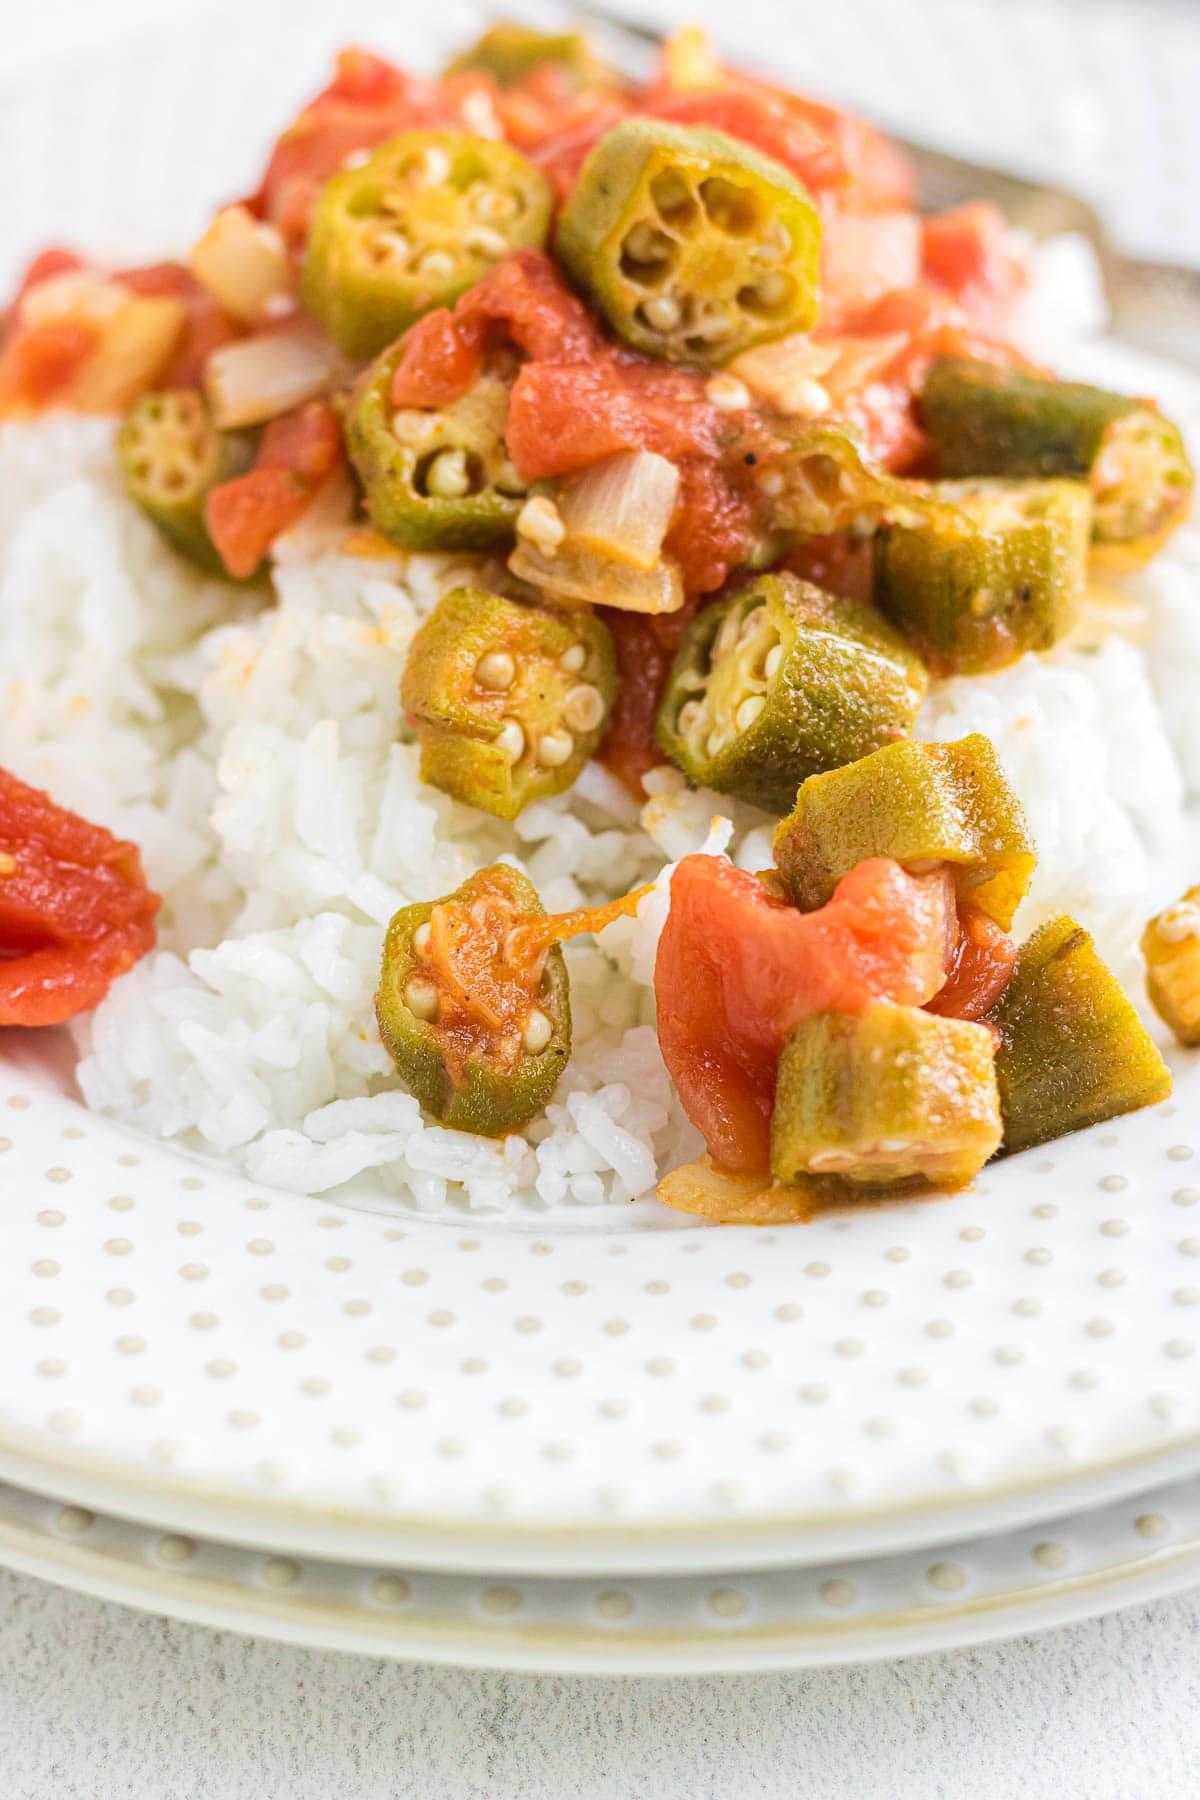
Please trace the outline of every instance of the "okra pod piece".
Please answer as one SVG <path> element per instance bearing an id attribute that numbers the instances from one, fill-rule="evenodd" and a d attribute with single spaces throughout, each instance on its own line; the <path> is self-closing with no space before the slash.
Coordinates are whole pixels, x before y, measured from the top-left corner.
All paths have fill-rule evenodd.
<path id="1" fill-rule="evenodd" d="M 673 361 L 715 367 L 753 346 L 814 325 L 818 302 L 820 222 L 810 197 L 787 169 L 720 132 L 635 117 L 613 128 L 594 146 L 560 215 L 556 250 L 566 270 L 624 340 L 643 352 Z"/>
<path id="2" fill-rule="evenodd" d="M 228 572 L 211 539 L 205 521 L 205 500 L 213 487 L 246 473 L 255 461 L 256 433 L 242 431 L 222 432 L 215 426 L 203 395 L 196 389 L 186 387 L 147 393 L 136 402 L 123 421 L 117 436 L 117 462 L 126 493 L 175 551 L 207 573 L 229 579 Z"/>
<path id="3" fill-rule="evenodd" d="M 1070 917 L 1061 917 L 1041 927 L 1021 949 L 1011 982 L 989 1018 L 1001 1036 L 996 1061 L 1007 1150 L 1023 1149 L 1167 1098 L 1171 1088 L 1170 1073 L 1120 985 L 1099 956 L 1090 935 Z"/>
<path id="4" fill-rule="evenodd" d="M 1059 479 L 1025 482 L 982 479 L 938 484 L 930 494 L 946 505 L 917 522 L 885 526 L 875 540 L 875 599 L 880 608 L 917 647 L 935 675 L 981 674 L 1001 669 L 1028 652 L 1046 652 L 1072 630 L 1085 591 L 1092 507 L 1090 491 L 1082 482 Z"/>
<path id="5" fill-rule="evenodd" d="M 900 637 L 869 608 L 856 601 L 828 594 L 793 574 L 767 575 L 703 610 L 687 625 L 657 717 L 658 743 L 690 780 L 782 814 L 794 804 L 798 785 L 812 774 L 851 762 L 909 733 L 927 686 L 924 667 Z"/>
<path id="6" fill-rule="evenodd" d="M 321 187 L 313 212 L 300 288 L 305 305 L 326 326 L 343 355 L 359 362 L 376 354 L 419 317 L 436 306 L 450 305 L 494 263 L 517 247 L 541 248 L 549 228 L 552 206 L 551 188 L 538 170 L 509 145 L 460 132 L 428 130 L 403 133 L 384 144 L 359 167 L 342 170 Z"/>
<path id="7" fill-rule="evenodd" d="M 772 430 L 783 446 L 772 454 L 755 454 L 759 507 L 766 532 L 785 540 L 847 532 L 870 532 L 883 517 L 917 526 L 929 515 L 945 508 L 931 497 L 929 484 L 895 477 L 877 465 L 853 429 L 837 421 L 773 419 Z"/>
<path id="8" fill-rule="evenodd" d="M 616 78 L 594 54 L 585 36 L 579 32 L 548 33 L 509 21 L 488 28 L 473 45 L 450 61 L 442 72 L 445 77 L 474 72 L 490 75 L 501 90 L 515 86 L 534 71 L 548 65 L 561 72 L 568 92 L 613 85 Z"/>
<path id="9" fill-rule="evenodd" d="M 868 858 L 886 856 L 911 868 L 946 862 L 953 868 L 960 902 L 982 909 L 1006 931 L 1029 886 L 1037 858 L 1020 803 L 1007 780 L 992 741 L 980 733 L 950 743 L 896 742 L 844 767 L 811 776 L 801 785 L 793 812 L 777 827 L 773 855 L 797 905 L 806 912 L 826 905 L 841 878 Z"/>
<path id="10" fill-rule="evenodd" d="M 1093 496 L 1092 538 L 1097 548 L 1133 564 L 1152 555 L 1187 513 L 1194 477 L 1179 429 L 1150 402 L 1085 385 L 975 361 L 943 360 L 933 366 L 922 393 L 922 412 L 941 476 L 1063 477 L 1088 482 Z"/>
<path id="11" fill-rule="evenodd" d="M 532 801 L 562 792 L 572 785 L 600 741 L 616 692 L 615 657 L 608 628 L 585 607 L 564 612 L 517 602 L 484 590 L 459 588 L 445 595 L 413 638 L 402 679 L 401 701 L 414 720 L 421 747 L 421 778 L 464 802 L 509 820 Z"/>
<path id="12" fill-rule="evenodd" d="M 873 1003 L 854 1015 L 823 1013 L 803 1023 L 783 1048 L 771 1126 L 771 1174 L 784 1185 L 821 1177 L 854 1186 L 895 1187 L 921 1182 L 951 1188 L 967 1185 L 1000 1146 L 1002 1130 L 993 1038 L 987 1026 L 886 1003 Z"/>
<path id="13" fill-rule="evenodd" d="M 511 544 L 526 488 L 509 460 L 503 436 L 517 363 L 510 352 L 492 353 L 466 395 L 439 410 L 394 407 L 391 400 L 392 377 L 403 350 L 402 342 L 383 353 L 359 381 L 346 420 L 347 450 L 362 482 L 366 509 L 378 530 L 402 549 L 422 551 L 504 551 Z"/>
<path id="14" fill-rule="evenodd" d="M 379 1032 L 402 1081 L 434 1117 L 450 1128 L 494 1136 L 519 1130 L 545 1108 L 569 1056 L 571 1037 L 569 979 L 560 947 L 553 945 L 533 971 L 510 960 L 505 949 L 515 928 L 545 912 L 529 878 L 505 864 L 478 870 L 453 894 L 440 901 L 409 906 L 394 914 L 386 934 L 376 1009 Z"/>
<path id="15" fill-rule="evenodd" d="M 1147 968 L 1147 990 L 1153 1006 L 1181 1044 L 1200 1045 L 1200 886 L 1195 886 L 1148 923 L 1140 943 Z"/>

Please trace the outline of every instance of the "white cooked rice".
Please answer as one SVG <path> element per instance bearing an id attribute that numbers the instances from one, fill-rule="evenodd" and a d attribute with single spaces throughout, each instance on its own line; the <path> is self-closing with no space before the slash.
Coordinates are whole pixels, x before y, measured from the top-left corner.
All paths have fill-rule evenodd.
<path id="1" fill-rule="evenodd" d="M 467 559 L 354 560 L 335 554 L 312 521 L 287 547 L 276 572 L 278 606 L 268 610 L 188 571 L 123 500 L 113 470 L 108 425 L 56 415 L 0 431 L 0 763 L 142 844 L 149 877 L 167 899 L 161 943 L 79 1028 L 79 1085 L 91 1106 L 193 1150 L 225 1157 L 263 1183 L 435 1209 L 617 1204 L 651 1192 L 657 1175 L 699 1148 L 661 1061 L 653 1028 L 652 966 L 670 862 L 707 843 L 754 869 L 770 863 L 770 830 L 761 815 L 733 807 L 710 794 L 688 792 L 674 771 L 656 771 L 642 811 L 594 764 L 569 796 L 531 806 L 513 826 L 491 820 L 419 783 L 415 746 L 399 741 L 398 683 L 410 635 L 438 595 L 473 566 Z M 1147 652 L 1123 642 L 1024 661 L 994 679 L 936 684 L 917 727 L 922 736 L 991 735 L 1030 817 L 1041 860 L 1018 930 L 1067 909 L 1089 926 L 1116 967 L 1136 981 L 1135 943 L 1146 915 L 1172 890 L 1186 790 L 1200 796 L 1200 725 L 1193 697 L 1200 674 L 1200 537 L 1191 530 L 1132 585 L 1156 626 Z M 638 919 L 568 947 L 576 1048 L 553 1103 L 525 1135 L 494 1143 L 431 1125 L 396 1083 L 371 1012 L 384 926 L 395 908 L 445 892 L 498 856 L 520 863 L 551 910 L 601 898 L 658 875 Z"/>

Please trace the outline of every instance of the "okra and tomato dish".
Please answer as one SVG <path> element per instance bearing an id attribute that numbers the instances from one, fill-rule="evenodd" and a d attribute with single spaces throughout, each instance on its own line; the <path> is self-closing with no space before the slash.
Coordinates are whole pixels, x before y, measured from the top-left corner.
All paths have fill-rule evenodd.
<path id="1" fill-rule="evenodd" d="M 995 745 L 979 732 L 931 742 L 917 720 L 930 689 L 955 676 L 986 684 L 1023 658 L 1050 656 L 1079 642 L 1095 587 L 1156 556 L 1188 512 L 1193 476 L 1180 431 L 1153 401 L 1058 378 L 1018 348 L 1016 316 L 1028 275 L 1026 254 L 987 204 L 922 217 L 905 157 L 865 122 L 722 65 L 696 30 L 680 31 L 645 84 L 607 65 L 580 36 L 497 25 L 431 80 L 357 49 L 279 138 L 250 197 L 222 206 L 185 259 L 114 271 L 62 247 L 38 255 L 9 305 L 0 342 L 0 416 L 22 422 L 55 408 L 118 416 L 113 453 L 127 499 L 181 562 L 227 585 L 230 606 L 269 607 L 276 547 L 316 529 L 383 573 L 417 556 L 451 556 L 461 573 L 413 628 L 394 706 L 395 741 L 418 747 L 420 778 L 512 846 L 456 887 L 397 910 L 382 941 L 374 1021 L 399 1084 L 447 1129 L 497 1138 L 537 1126 L 572 1056 L 568 939 L 659 910 L 654 993 L 659 1049 L 705 1154 L 663 1175 L 658 1194 L 671 1207 L 726 1222 L 801 1219 L 822 1201 L 968 1185 L 987 1161 L 1164 1099 L 1171 1081 L 1164 1059 L 1082 923 L 1066 915 L 1020 929 L 1038 852 Z M 51 1025 L 88 1009 L 153 945 L 156 904 L 135 848 L 7 774 L 0 778 L 0 1024 Z M 693 789 L 771 830 L 770 866 L 744 869 L 719 853 L 687 854 L 647 888 L 551 914 L 520 864 L 520 815 L 571 790 L 592 762 L 642 806 L 650 794 Z M 1145 927 L 1150 1002 L 1183 1044 L 1200 1042 L 1200 907 L 1195 888 Z"/>

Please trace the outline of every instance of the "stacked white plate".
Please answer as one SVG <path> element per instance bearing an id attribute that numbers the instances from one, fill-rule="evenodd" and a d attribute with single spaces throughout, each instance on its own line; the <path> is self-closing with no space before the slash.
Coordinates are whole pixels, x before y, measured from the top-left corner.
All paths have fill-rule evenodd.
<path id="1" fill-rule="evenodd" d="M 66 1045 L 12 1033 L 0 1038 L 0 1561 L 78 1587 L 190 1618 L 377 1654 L 523 1666 L 641 1672 L 802 1665 L 965 1643 L 1080 1616 L 1200 1581 L 1200 1065 L 1180 1055 L 1171 1103 L 989 1169 L 969 1195 L 857 1212 L 782 1231 L 708 1230 L 649 1206 L 618 1216 L 430 1219 L 349 1208 L 268 1190 L 89 1115 L 73 1098 Z M 231 42 L 183 41 L 90 66 L 64 109 L 58 74 L 7 97 L 0 152 L 14 260 L 38 238 L 77 240 L 124 259 L 186 242 L 215 198 L 238 191 L 273 119 L 316 83 L 326 50 L 352 26 L 297 6 Z M 936 50 L 948 107 L 987 119 L 1011 33 L 1063 10 L 983 6 L 965 9 L 862 2 L 805 17 L 796 75 L 834 68 L 850 13 L 876 61 L 903 17 L 920 28 L 885 64 L 864 64 L 856 98 L 891 116 L 906 57 L 929 124 L 928 57 Z M 406 30 L 390 5 L 356 35 L 430 63 L 479 22 L 458 6 Z M 1054 107 L 1025 141 L 1048 155 Z M 1141 138 L 1113 168 L 1116 174 L 1151 157 Z"/>

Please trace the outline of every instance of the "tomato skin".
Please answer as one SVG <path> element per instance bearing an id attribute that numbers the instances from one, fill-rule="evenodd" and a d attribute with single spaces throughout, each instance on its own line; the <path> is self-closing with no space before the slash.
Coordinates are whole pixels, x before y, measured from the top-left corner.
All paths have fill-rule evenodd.
<path id="1" fill-rule="evenodd" d="M 583 361 L 600 351 L 602 335 L 581 300 L 566 287 L 552 261 L 538 250 L 514 250 L 462 296 L 453 312 L 441 307 L 418 321 L 405 335 L 404 348 L 393 377 L 391 396 L 396 407 L 440 407 L 462 397 L 476 377 L 489 342 L 508 340 L 534 361 Z"/>
<path id="2" fill-rule="evenodd" d="M 1000 998 L 1012 977 L 1018 954 L 1015 942 L 991 917 L 978 908 L 959 904 L 956 946 L 950 960 L 945 984 L 927 1004 L 927 1010 L 944 1016 L 970 1020 L 982 1020 Z"/>
<path id="3" fill-rule="evenodd" d="M 153 948 L 159 897 L 146 886 L 137 847 L 56 805 L 49 796 L 0 769 L 0 1026 L 55 1025 L 99 1003 L 114 979 Z"/>
<path id="4" fill-rule="evenodd" d="M 639 803 L 646 799 L 642 778 L 653 768 L 665 765 L 668 759 L 658 745 L 655 726 L 657 712 L 683 631 L 697 608 L 687 603 L 679 612 L 649 617 L 604 606 L 597 611 L 610 630 L 616 655 L 618 683 L 616 697 L 604 737 L 595 755 L 624 785 Z"/>
<path id="5" fill-rule="evenodd" d="M 949 880 L 940 874 L 916 878 L 888 859 L 871 859 L 843 878 L 826 907 L 806 914 L 773 896 L 759 877 L 738 869 L 723 858 L 698 855 L 683 858 L 672 875 L 669 913 L 658 947 L 655 982 L 660 1048 L 689 1117 L 704 1134 L 712 1157 L 730 1171 L 750 1173 L 765 1171 L 769 1160 L 769 1126 L 779 1053 L 788 1035 L 806 1018 L 823 1011 L 855 1012 L 874 999 L 921 1006 L 942 983 L 953 904 Z"/>
<path id="6" fill-rule="evenodd" d="M 254 468 L 244 475 L 211 489 L 204 510 L 208 531 L 229 573 L 237 579 L 249 578 L 257 569 L 274 540 L 302 515 L 322 481 L 332 472 L 343 451 L 338 418 L 326 401 L 314 400 L 292 413 L 270 422 L 264 432 Z"/>

